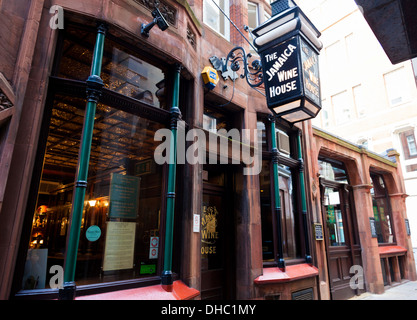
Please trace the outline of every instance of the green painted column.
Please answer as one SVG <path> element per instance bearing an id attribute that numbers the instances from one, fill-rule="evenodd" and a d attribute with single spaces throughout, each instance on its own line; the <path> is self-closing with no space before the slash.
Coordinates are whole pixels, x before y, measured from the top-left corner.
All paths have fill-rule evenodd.
<path id="1" fill-rule="evenodd" d="M 312 263 L 312 259 L 310 250 L 310 246 L 308 230 L 307 217 L 307 204 L 305 188 L 304 173 L 304 167 L 302 151 L 301 136 L 301 130 L 297 136 L 297 146 L 298 154 L 300 165 L 299 177 L 300 181 L 300 185 L 301 197 L 303 224 L 305 243 L 305 257 L 307 263 Z"/>
<path id="2" fill-rule="evenodd" d="M 68 240 L 64 268 L 64 282 L 63 287 L 59 292 L 59 300 L 74 300 L 76 293 L 75 274 L 80 232 L 82 217 L 84 206 L 84 201 L 87 184 L 88 171 L 93 133 L 95 113 L 98 100 L 101 94 L 101 90 L 103 86 L 103 82 L 100 78 L 104 46 L 105 36 L 107 29 L 106 23 L 99 23 L 92 64 L 91 74 L 87 80 L 87 102 L 84 120 L 83 131 L 80 144 L 80 148 L 74 196 L 72 207 L 71 223 Z"/>
<path id="3" fill-rule="evenodd" d="M 172 274 L 172 263 L 173 241 L 174 220 L 175 202 L 176 167 L 177 149 L 177 122 L 181 117 L 181 113 L 178 106 L 179 102 L 180 76 L 181 66 L 176 64 L 174 76 L 174 83 L 172 105 L 170 110 L 171 116 L 171 131 L 172 133 L 170 143 L 170 149 L 168 169 L 168 173 L 167 196 L 165 238 L 164 253 L 164 269 L 161 278 L 161 283 L 165 289 L 169 291 L 172 290 L 173 279 Z"/>
<path id="4" fill-rule="evenodd" d="M 275 121 L 275 117 L 270 117 L 271 125 L 271 136 L 272 152 L 273 180 L 274 200 L 275 204 L 274 211 L 276 216 L 277 226 L 277 242 L 278 240 L 277 248 L 278 254 L 276 258 L 277 264 L 279 268 L 285 271 L 285 261 L 283 257 L 282 229 L 281 220 L 281 216 L 282 214 L 281 209 L 281 205 L 279 189 L 279 169 L 278 162 L 279 152 L 277 146 L 276 132 Z"/>

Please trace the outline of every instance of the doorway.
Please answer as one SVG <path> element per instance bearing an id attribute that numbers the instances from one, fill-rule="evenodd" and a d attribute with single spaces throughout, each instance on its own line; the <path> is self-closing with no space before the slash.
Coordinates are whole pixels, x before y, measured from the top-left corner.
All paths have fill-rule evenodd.
<path id="1" fill-rule="evenodd" d="M 235 280 L 234 271 L 235 267 L 234 244 L 235 235 L 233 203 L 233 174 L 230 166 L 224 165 L 204 165 L 203 172 L 203 196 L 200 233 L 201 237 L 201 300 L 211 300 L 234 299 L 235 295 Z"/>
<path id="2" fill-rule="evenodd" d="M 353 195 L 350 187 L 345 184 L 321 179 L 322 210 L 326 245 L 326 250 L 329 276 L 330 288 L 332 300 L 344 300 L 361 293 L 355 286 L 351 286 L 350 280 L 355 273 L 350 272 L 352 266 L 362 266 L 361 252 L 356 225 L 354 217 L 354 210 L 351 205 Z"/>
<path id="3" fill-rule="evenodd" d="M 351 279 L 356 272 L 351 273 L 352 270 L 362 267 L 361 248 L 357 224 L 356 214 L 353 195 L 353 190 L 349 183 L 349 178 L 345 166 L 343 162 L 328 158 L 319 158 L 320 176 L 320 187 L 322 206 L 323 229 L 325 238 L 326 254 L 328 269 L 330 293 L 333 300 L 344 300 L 358 294 L 362 293 L 361 286 L 351 284 Z M 351 269 L 354 265 L 355 269 Z M 361 281 L 365 281 L 362 277 Z"/>

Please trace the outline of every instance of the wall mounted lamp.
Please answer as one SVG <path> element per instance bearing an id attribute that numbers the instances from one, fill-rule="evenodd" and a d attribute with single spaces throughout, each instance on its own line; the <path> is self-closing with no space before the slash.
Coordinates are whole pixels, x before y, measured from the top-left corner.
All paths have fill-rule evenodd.
<path id="1" fill-rule="evenodd" d="M 169 26 L 167 22 L 162 15 L 158 8 L 155 8 L 152 12 L 152 16 L 154 17 L 153 21 L 147 24 L 142 23 L 141 28 L 141 34 L 146 37 L 149 37 L 149 32 L 153 27 L 156 23 L 162 31 L 165 31 Z"/>

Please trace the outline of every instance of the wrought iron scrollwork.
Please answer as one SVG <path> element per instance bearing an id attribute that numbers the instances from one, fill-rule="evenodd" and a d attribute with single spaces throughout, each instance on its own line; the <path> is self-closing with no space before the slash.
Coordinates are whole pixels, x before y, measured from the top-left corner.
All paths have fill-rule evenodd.
<path id="1" fill-rule="evenodd" d="M 246 54 L 244 48 L 238 46 L 232 49 L 228 54 L 226 58 L 219 59 L 218 57 L 214 56 L 209 59 L 215 69 L 221 72 L 222 76 L 225 80 L 229 77 L 233 81 L 239 76 L 246 79 L 247 83 L 253 88 L 261 86 L 263 83 L 263 76 L 261 62 L 260 60 L 256 59 L 249 63 L 249 59 L 253 57 L 251 53 Z M 244 66 L 241 70 L 241 63 Z M 240 74 L 237 73 L 240 71 Z"/>

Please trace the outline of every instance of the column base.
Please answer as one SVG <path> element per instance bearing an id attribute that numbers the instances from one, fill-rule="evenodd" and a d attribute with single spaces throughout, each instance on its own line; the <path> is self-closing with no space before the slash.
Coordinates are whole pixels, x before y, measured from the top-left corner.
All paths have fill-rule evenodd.
<path id="1" fill-rule="evenodd" d="M 76 287 L 75 282 L 66 282 L 63 284 L 63 288 L 59 289 L 59 293 L 58 298 L 60 300 L 75 300 L 76 294 Z"/>

